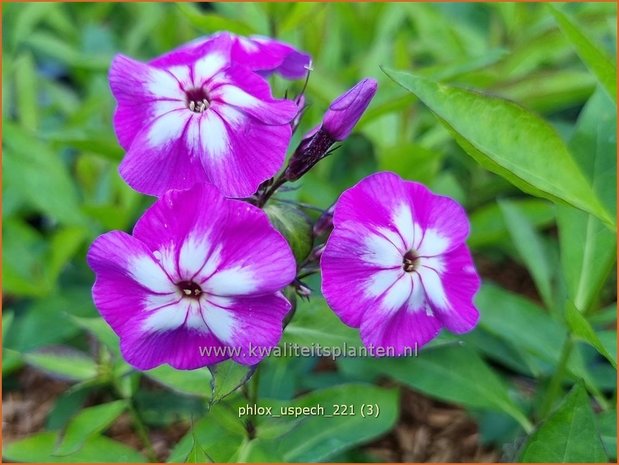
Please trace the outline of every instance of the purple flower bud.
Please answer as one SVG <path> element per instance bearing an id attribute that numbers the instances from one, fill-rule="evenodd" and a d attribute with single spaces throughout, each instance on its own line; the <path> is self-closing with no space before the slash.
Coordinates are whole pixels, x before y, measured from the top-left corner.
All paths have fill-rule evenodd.
<path id="1" fill-rule="evenodd" d="M 285 176 L 288 181 L 294 181 L 298 179 L 313 167 L 319 161 L 329 154 L 329 150 L 335 141 L 335 140 L 322 126 L 315 128 L 305 135 L 293 155 L 285 172 Z"/>
<path id="2" fill-rule="evenodd" d="M 377 81 L 371 78 L 365 78 L 353 87 L 332 102 L 323 120 L 323 126 L 326 130 L 335 140 L 340 141 L 346 139 L 368 106 L 377 89 Z"/>
<path id="3" fill-rule="evenodd" d="M 370 78 L 365 78 L 345 93 L 332 102 L 323 119 L 322 125 L 314 128 L 304 136 L 291 159 L 285 173 L 286 180 L 295 181 L 309 171 L 313 166 L 332 152 L 331 147 L 336 142 L 346 139 L 366 109 L 377 90 L 377 82 Z"/>

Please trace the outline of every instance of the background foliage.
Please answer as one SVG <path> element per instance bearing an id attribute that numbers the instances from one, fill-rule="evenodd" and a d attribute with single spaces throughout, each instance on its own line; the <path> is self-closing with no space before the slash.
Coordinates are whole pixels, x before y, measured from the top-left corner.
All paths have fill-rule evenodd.
<path id="1" fill-rule="evenodd" d="M 128 411 L 142 440 L 151 428 L 165 428 L 182 420 L 193 426 L 170 453 L 169 461 L 270 461 L 373 460 L 356 447 L 391 430 L 399 417 L 398 388 L 381 388 L 375 381 L 386 378 L 440 400 L 464 406 L 478 423 L 483 443 L 504 450 L 504 459 L 532 461 L 603 461 L 616 459 L 616 225 L 616 63 L 616 6 L 612 4 L 369 4 L 108 4 L 3 4 L 3 264 L 3 384 L 5 392 L 20 389 L 18 375 L 25 365 L 74 383 L 55 403 L 43 431 L 4 446 L 4 458 L 21 461 L 145 461 L 150 450 L 138 451 L 103 434 L 118 416 Z M 335 418 L 279 419 L 259 417 L 251 439 L 235 409 L 246 402 L 243 390 L 227 395 L 247 374 L 227 363 L 218 368 L 214 390 L 209 371 L 177 372 L 165 366 L 138 374 L 120 359 L 116 337 L 98 316 L 89 298 L 93 277 L 83 258 L 94 237 L 110 229 L 128 230 L 151 201 L 130 190 L 119 178 L 116 168 L 123 155 L 110 125 L 114 104 L 105 76 L 113 54 L 120 52 L 146 60 L 198 36 L 221 30 L 277 36 L 314 55 L 314 66 L 307 92 L 310 105 L 301 129 L 307 130 L 319 121 L 329 101 L 365 75 L 379 80 L 379 93 L 353 136 L 283 198 L 328 208 L 343 190 L 374 170 L 392 170 L 462 202 L 471 215 L 472 233 L 469 242 L 485 280 L 477 301 L 482 317 L 478 329 L 462 337 L 443 335 L 417 358 L 397 360 L 338 359 L 336 371 L 316 372 L 317 359 L 271 358 L 264 361 L 261 375 L 244 388 L 263 405 L 379 404 L 383 412 L 374 420 L 355 415 Z M 301 303 L 283 341 L 305 345 L 359 344 L 356 332 L 340 324 L 318 294 Z M 302 84 L 273 79 L 276 94 L 298 91 Z M 166 389 L 155 394 L 146 388 L 148 379 Z"/>

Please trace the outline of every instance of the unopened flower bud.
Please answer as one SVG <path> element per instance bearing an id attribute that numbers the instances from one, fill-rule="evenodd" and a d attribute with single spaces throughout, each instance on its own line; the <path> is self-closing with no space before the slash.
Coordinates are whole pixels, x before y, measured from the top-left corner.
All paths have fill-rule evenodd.
<path id="1" fill-rule="evenodd" d="M 292 157 L 286 170 L 285 174 L 287 181 L 294 181 L 298 179 L 308 171 L 319 161 L 327 155 L 335 140 L 322 126 L 314 129 L 305 135 Z"/>
<path id="2" fill-rule="evenodd" d="M 353 87 L 332 102 L 323 120 L 323 127 L 337 142 L 346 139 L 365 111 L 376 92 L 377 88 L 377 84 L 376 80 L 369 78 L 365 78 Z"/>
<path id="3" fill-rule="evenodd" d="M 323 119 L 322 125 L 315 128 L 305 135 L 291 159 L 285 173 L 286 180 L 291 181 L 297 180 L 313 167 L 317 163 L 331 153 L 330 149 L 335 142 L 346 139 L 368 106 L 377 89 L 377 82 L 370 78 L 365 78 L 345 93 L 332 102 Z"/>

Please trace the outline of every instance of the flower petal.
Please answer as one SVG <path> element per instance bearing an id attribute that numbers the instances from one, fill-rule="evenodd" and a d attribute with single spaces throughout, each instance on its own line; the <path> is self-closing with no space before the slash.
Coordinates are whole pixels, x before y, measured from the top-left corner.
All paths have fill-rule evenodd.
<path id="1" fill-rule="evenodd" d="M 434 194 L 421 184 L 410 182 L 406 182 L 407 187 L 413 208 L 414 216 L 423 232 L 420 240 L 416 242 L 414 246 L 422 256 L 433 256 L 448 252 L 456 248 L 465 242 L 469 233 L 470 225 L 465 211 L 462 206 L 452 199 L 447 197 Z"/>
<path id="2" fill-rule="evenodd" d="M 424 345 L 437 336 L 441 327 L 441 321 L 430 312 L 425 311 L 425 301 L 423 289 L 418 279 L 412 273 L 413 279 L 407 280 L 412 283 L 410 295 L 395 312 L 391 307 L 379 306 L 365 313 L 360 328 L 361 339 L 366 347 L 381 347 L 386 351 L 385 355 L 413 355 Z"/>
<path id="3" fill-rule="evenodd" d="M 472 330 L 476 325 L 479 319 L 479 314 L 473 303 L 474 296 L 480 288 L 480 279 L 477 273 L 471 256 L 466 245 L 462 245 L 444 256 L 440 257 L 441 265 L 437 267 L 436 262 L 420 267 L 420 276 L 432 309 L 445 327 L 455 333 L 463 333 Z"/>
<path id="4" fill-rule="evenodd" d="M 413 216 L 405 183 L 395 173 L 383 172 L 368 176 L 354 186 L 343 193 L 338 200 L 334 212 L 334 223 L 335 227 L 345 222 L 356 222 L 376 231 L 392 240 L 402 255 L 412 247 L 415 232 L 419 229 L 412 220 Z"/>
<path id="5" fill-rule="evenodd" d="M 230 358 L 227 348 L 210 332 L 199 331 L 183 326 L 175 330 L 167 331 L 146 331 L 141 327 L 136 325 L 121 338 L 121 352 L 128 363 L 140 370 L 148 370 L 166 363 L 177 369 L 186 370 L 196 369 L 217 363 Z"/>
<path id="6" fill-rule="evenodd" d="M 206 177 L 199 158 L 193 155 L 192 150 L 187 147 L 186 137 L 192 116 L 187 112 L 172 112 L 144 127 L 140 133 L 135 138 L 120 165 L 119 170 L 121 177 L 133 188 L 139 192 L 151 195 L 159 196 L 171 189 L 187 189 L 199 182 L 204 182 Z"/>
<path id="7" fill-rule="evenodd" d="M 273 98 L 267 81 L 243 67 L 231 65 L 225 72 L 225 77 L 221 77 L 217 87 L 209 91 L 210 96 L 214 100 L 234 107 L 243 113 L 267 125 L 288 125 L 293 121 L 299 110 L 296 104 L 291 100 Z"/>
<path id="8" fill-rule="evenodd" d="M 339 225 L 331 234 L 321 257 L 322 291 L 329 305 L 346 325 L 359 327 L 363 314 L 376 305 L 380 297 L 397 282 L 403 273 L 402 257 L 394 245 L 383 236 L 369 230 L 359 223 L 351 222 Z"/>
<path id="9" fill-rule="evenodd" d="M 232 296 L 253 294 L 257 295 L 279 291 L 294 279 L 296 272 L 296 264 L 288 243 L 279 232 L 275 230 L 262 210 L 241 201 L 227 200 L 227 204 L 230 210 L 226 222 L 220 225 L 221 260 L 218 268 L 210 277 L 200 273 L 196 278 L 203 283 L 202 287 L 207 293 L 222 296 Z"/>
<path id="10" fill-rule="evenodd" d="M 177 108 L 184 108 L 184 94 L 177 81 L 171 74 L 119 54 L 113 59 L 109 73 L 109 79 L 111 90 L 118 103 L 114 118 L 114 127 L 122 147 L 128 149 L 133 141 L 144 125 L 150 122 L 162 113 L 157 107 L 157 102 L 164 102 Z"/>
<path id="11" fill-rule="evenodd" d="M 231 348 L 231 358 L 240 363 L 250 365 L 257 363 L 266 356 L 273 347 L 277 345 L 282 335 L 283 320 L 290 308 L 290 304 L 281 294 L 280 293 L 256 297 L 209 297 L 208 302 L 204 307 L 203 314 L 208 326 L 219 339 Z"/>
<path id="12" fill-rule="evenodd" d="M 242 37 L 237 37 L 232 53 L 233 60 L 242 64 L 255 71 L 262 71 L 267 75 L 275 71 L 287 79 L 296 79 L 303 78 L 307 73 L 307 67 L 309 66 L 311 59 L 309 55 L 302 52 L 298 51 L 288 44 L 267 37 L 259 36 L 252 36 L 248 38 Z"/>
<path id="13" fill-rule="evenodd" d="M 143 243 L 123 232 L 114 231 L 98 237 L 90 248 L 87 257 L 88 264 L 97 275 L 97 279 L 93 288 L 93 300 L 103 317 L 117 333 L 121 334 L 125 326 L 133 318 L 157 306 L 156 303 L 174 301 L 177 289 Z"/>
<path id="14" fill-rule="evenodd" d="M 208 138 L 208 122 L 202 123 L 201 137 L 204 144 L 213 144 L 208 151 L 204 151 L 201 155 L 202 164 L 207 175 L 208 180 L 220 188 L 225 195 L 232 197 L 246 197 L 254 194 L 261 183 L 270 178 L 280 169 L 285 159 L 287 149 L 291 134 L 291 129 L 289 125 L 274 126 L 266 126 L 252 118 L 247 117 L 242 113 L 231 106 L 219 106 L 211 108 L 218 113 L 226 128 L 229 151 L 225 154 L 218 150 L 224 137 L 218 142 L 210 142 Z M 217 134 L 221 129 L 221 125 L 217 124 Z"/>
<path id="15" fill-rule="evenodd" d="M 224 197 L 214 186 L 205 183 L 196 185 L 191 189 L 183 191 L 168 191 L 146 211 L 136 224 L 133 232 L 134 236 L 144 242 L 154 253 L 155 257 L 169 273 L 178 276 L 179 280 L 190 280 L 199 272 L 212 273 L 219 264 L 221 226 L 226 220 L 228 214 Z M 170 264 L 174 270 L 169 270 Z"/>
<path id="16" fill-rule="evenodd" d="M 222 56 L 229 62 L 230 58 L 232 43 L 232 38 L 229 32 L 221 32 L 207 37 L 202 37 L 188 43 L 184 44 L 177 48 L 150 61 L 149 64 L 159 68 L 169 68 L 175 66 L 191 65 L 201 58 L 213 54 Z"/>

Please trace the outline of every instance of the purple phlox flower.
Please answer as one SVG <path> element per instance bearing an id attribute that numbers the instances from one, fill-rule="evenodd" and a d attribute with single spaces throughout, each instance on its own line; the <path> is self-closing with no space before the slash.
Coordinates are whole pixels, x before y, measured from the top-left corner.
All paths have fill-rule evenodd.
<path id="1" fill-rule="evenodd" d="M 105 320 L 119 336 L 122 355 L 134 367 L 144 370 L 166 363 L 177 369 L 195 369 L 230 358 L 242 364 L 255 364 L 266 355 L 264 351 L 275 346 L 281 337 L 283 319 L 291 307 L 280 291 L 294 279 L 296 270 L 294 257 L 284 237 L 272 227 L 263 211 L 245 202 L 225 198 L 215 187 L 207 184 L 199 184 L 188 190 L 168 192 L 154 203 L 137 222 L 132 236 L 118 230 L 104 234 L 93 243 L 87 257 L 89 265 L 96 274 L 93 297 L 96 306 Z"/>
<path id="2" fill-rule="evenodd" d="M 163 56 L 158 60 L 166 60 L 169 55 L 180 52 L 190 56 L 198 49 L 210 41 L 219 39 L 223 35 L 230 37 L 232 41 L 231 50 L 231 60 L 265 76 L 276 73 L 287 79 L 293 80 L 305 77 L 311 64 L 311 56 L 296 49 L 291 45 L 265 36 L 255 35 L 247 37 L 235 35 L 227 32 L 221 32 L 209 36 L 201 37 L 186 44 Z M 153 64 L 158 65 L 161 61 L 154 60 Z"/>
<path id="3" fill-rule="evenodd" d="M 115 130 L 120 143 L 127 152 L 120 166 L 120 174 L 130 186 L 142 193 L 159 196 L 170 189 L 186 189 L 199 182 L 211 182 L 227 196 L 242 197 L 253 195 L 260 183 L 273 176 L 282 165 L 291 136 L 291 123 L 299 110 L 293 101 L 273 99 L 267 81 L 244 66 L 232 63 L 230 57 L 233 41 L 229 34 L 219 34 L 216 38 L 194 48 L 180 49 L 146 65 L 120 54 L 113 60 L 109 76 L 111 88 L 118 104 L 114 118 Z"/>
<path id="4" fill-rule="evenodd" d="M 365 78 L 332 102 L 324 116 L 322 124 L 314 128 L 305 135 L 294 153 L 286 170 L 286 178 L 291 181 L 297 180 L 313 167 L 316 163 L 328 155 L 333 144 L 347 138 L 367 108 L 377 90 L 377 82 L 371 78 Z"/>
<path id="5" fill-rule="evenodd" d="M 341 195 L 336 205 L 334 215 L 334 228 L 321 258 L 322 290 L 329 305 L 346 325 L 360 329 L 361 338 L 366 346 L 393 348 L 394 355 L 401 355 L 407 350 L 419 348 L 434 338 L 443 327 L 455 333 L 463 333 L 473 329 L 480 317 L 472 299 L 480 287 L 480 279 L 465 241 L 469 232 L 469 223 L 464 209 L 452 199 L 434 194 L 420 183 L 402 180 L 397 174 L 382 172 L 367 177 Z"/>

